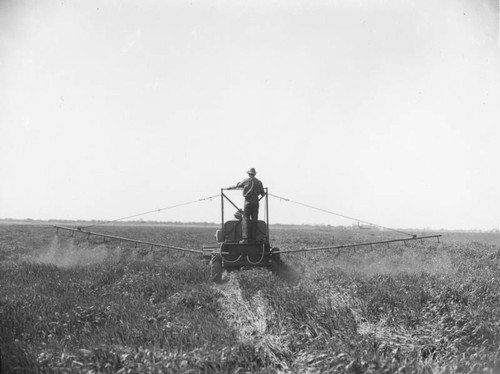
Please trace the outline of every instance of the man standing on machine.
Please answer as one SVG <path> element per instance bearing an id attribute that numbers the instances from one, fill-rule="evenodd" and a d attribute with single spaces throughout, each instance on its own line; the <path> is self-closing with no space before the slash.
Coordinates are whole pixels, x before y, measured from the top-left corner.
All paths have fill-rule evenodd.
<path id="1" fill-rule="evenodd" d="M 254 168 L 250 168 L 247 172 L 249 178 L 237 183 L 236 188 L 243 188 L 243 195 L 245 199 L 243 213 L 242 238 L 243 239 L 240 243 L 244 244 L 255 241 L 257 236 L 259 204 L 259 196 L 264 196 L 265 192 L 261 181 L 255 178 L 256 172 Z"/>

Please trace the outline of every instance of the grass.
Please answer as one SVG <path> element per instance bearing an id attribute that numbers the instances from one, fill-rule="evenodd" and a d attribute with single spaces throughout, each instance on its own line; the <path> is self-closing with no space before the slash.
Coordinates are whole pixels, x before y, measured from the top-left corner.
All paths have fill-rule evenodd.
<path id="1" fill-rule="evenodd" d="M 500 373 L 500 235 L 460 234 L 446 233 L 441 244 L 429 242 L 375 247 L 341 252 L 316 252 L 283 256 L 292 276 L 280 277 L 264 269 L 249 269 L 224 275 L 226 283 L 215 286 L 208 281 L 208 266 L 196 255 L 127 245 L 61 234 L 57 238 L 49 227 L 33 225 L 0 225 L 0 345 L 2 372 L 122 372 L 236 372 L 433 373 Z M 301 230 L 282 228 L 272 230 L 273 245 L 283 248 L 330 244 L 333 238 L 338 244 L 390 237 L 386 232 L 308 228 Z M 107 228 L 109 233 L 197 249 L 213 242 L 213 229 L 205 227 L 116 226 Z"/>

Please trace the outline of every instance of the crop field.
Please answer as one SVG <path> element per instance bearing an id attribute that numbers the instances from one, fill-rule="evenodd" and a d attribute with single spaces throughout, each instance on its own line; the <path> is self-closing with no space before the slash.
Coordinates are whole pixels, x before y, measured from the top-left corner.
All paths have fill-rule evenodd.
<path id="1" fill-rule="evenodd" d="M 200 255 L 127 244 L 55 231 L 48 225 L 26 224 L 0 224 L 0 340 L 1 372 L 159 373 L 163 372 L 208 373 L 280 372 L 305 373 L 500 373 L 500 234 L 444 233 L 441 243 L 433 240 L 350 249 L 281 255 L 287 269 L 277 275 L 265 269 L 245 269 L 224 274 L 222 284 L 209 283 L 209 268 Z M 389 239 L 395 235 L 384 231 L 338 229 L 325 227 L 271 227 L 271 245 L 284 249 Z M 215 226 L 124 225 L 100 228 L 106 233 L 200 250 L 204 244 L 214 244 Z"/>

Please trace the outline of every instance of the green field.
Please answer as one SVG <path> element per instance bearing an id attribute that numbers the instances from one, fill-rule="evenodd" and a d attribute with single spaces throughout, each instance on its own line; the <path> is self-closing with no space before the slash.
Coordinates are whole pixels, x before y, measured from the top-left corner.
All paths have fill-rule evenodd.
<path id="1" fill-rule="evenodd" d="M 369 247 L 340 251 L 328 251 L 282 256 L 288 270 L 279 276 L 264 269 L 249 269 L 224 274 L 224 283 L 217 285 L 208 282 L 208 266 L 199 255 L 126 244 L 64 233 L 57 234 L 47 225 L 2 224 L 0 229 L 0 343 L 2 372 L 102 372 L 106 373 L 167 372 L 197 372 L 410 373 L 500 373 L 500 234 L 444 233 L 441 243 L 430 241 Z M 385 231 L 349 230 L 321 227 L 271 227 L 271 245 L 285 249 L 376 240 L 395 237 Z M 146 225 L 122 225 L 102 228 L 106 233 L 196 249 L 214 242 L 214 227 Z"/>

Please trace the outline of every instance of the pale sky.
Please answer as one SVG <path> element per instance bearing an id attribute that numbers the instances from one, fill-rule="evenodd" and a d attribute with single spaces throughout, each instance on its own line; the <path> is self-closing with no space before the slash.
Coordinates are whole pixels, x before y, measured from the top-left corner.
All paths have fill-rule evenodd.
<path id="1" fill-rule="evenodd" d="M 500 227 L 500 59 L 497 0 L 310 0 L 98 1 L 0 0 L 0 218 L 67 219 L 111 219 L 210 196 L 246 177 L 246 170 L 252 166 L 271 193 L 332 211 L 396 228 L 492 229 Z M 270 223 L 350 225 L 351 221 L 270 199 Z M 220 203 L 217 199 L 142 217 L 147 220 L 219 221 Z"/>

